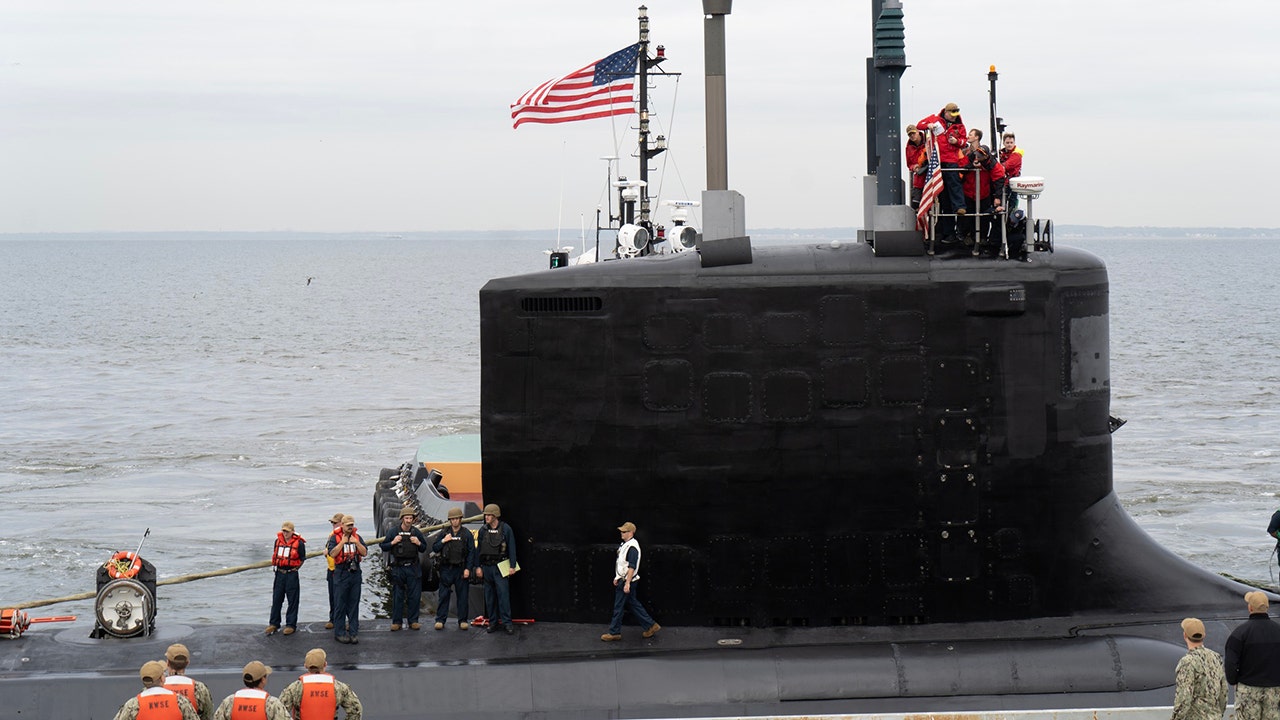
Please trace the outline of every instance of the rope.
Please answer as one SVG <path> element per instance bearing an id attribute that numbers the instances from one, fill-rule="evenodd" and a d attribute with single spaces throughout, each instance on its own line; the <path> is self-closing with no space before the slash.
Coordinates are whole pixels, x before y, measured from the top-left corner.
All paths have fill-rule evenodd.
<path id="1" fill-rule="evenodd" d="M 157 581 L 157 586 L 166 586 L 192 582 L 198 580 L 235 574 L 251 570 L 272 567 L 271 560 L 244 565 L 178 576 Z M 32 601 L 11 607 L 22 610 L 81 600 L 96 598 L 97 591 L 80 593 L 46 600 Z M 425 533 L 432 532 L 451 526 L 446 522 L 428 526 L 414 526 Z M 326 550 L 316 550 L 307 553 L 305 557 L 310 558 L 325 555 Z M 463 523 L 483 521 L 483 515 L 463 519 Z M 376 538 L 366 545 L 376 544 L 385 540 L 386 536 Z"/>

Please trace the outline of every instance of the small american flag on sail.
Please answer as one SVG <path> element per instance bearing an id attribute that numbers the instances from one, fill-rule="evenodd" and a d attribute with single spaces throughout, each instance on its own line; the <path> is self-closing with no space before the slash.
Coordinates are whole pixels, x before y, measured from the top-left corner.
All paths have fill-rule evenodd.
<path id="1" fill-rule="evenodd" d="M 527 92 L 510 106 L 514 129 L 524 122 L 551 124 L 630 114 L 633 110 L 633 96 L 634 80 L 640 45 L 637 43 L 562 77 L 552 79 Z"/>
<path id="2" fill-rule="evenodd" d="M 942 174 L 939 169 L 939 157 L 936 139 L 930 131 L 928 135 L 927 148 L 928 157 L 926 169 L 926 179 L 916 217 L 916 226 L 918 230 L 925 230 L 928 223 L 927 218 L 929 211 L 943 187 Z"/>

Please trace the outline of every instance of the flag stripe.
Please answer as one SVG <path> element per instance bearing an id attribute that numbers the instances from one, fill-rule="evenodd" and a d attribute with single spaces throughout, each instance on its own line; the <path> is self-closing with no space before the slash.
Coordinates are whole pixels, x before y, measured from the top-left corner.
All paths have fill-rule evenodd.
<path id="1" fill-rule="evenodd" d="M 635 44 L 564 76 L 547 81 L 523 94 L 510 108 L 514 128 L 526 122 L 542 124 L 558 123 L 629 114 L 633 112 L 634 75 L 639 55 L 639 44 Z"/>
<path id="2" fill-rule="evenodd" d="M 925 232 L 928 224 L 928 214 L 943 186 L 942 174 L 939 168 L 938 150 L 936 138 L 929 132 L 928 145 L 928 158 L 926 174 L 926 179 L 916 217 L 916 228 Z"/>

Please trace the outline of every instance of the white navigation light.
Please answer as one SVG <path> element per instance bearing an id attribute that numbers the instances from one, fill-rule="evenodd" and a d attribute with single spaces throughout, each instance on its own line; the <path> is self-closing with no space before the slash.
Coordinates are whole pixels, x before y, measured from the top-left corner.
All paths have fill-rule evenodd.
<path id="1" fill-rule="evenodd" d="M 1038 197 L 1044 190 L 1045 186 L 1045 181 L 1043 177 L 1029 176 L 1016 177 L 1009 180 L 1009 189 L 1020 196 L 1032 198 Z"/>
<path id="2" fill-rule="evenodd" d="M 635 257 L 649 244 L 650 238 L 648 230 L 643 227 L 633 224 L 625 224 L 618 231 L 618 249 L 620 254 L 625 257 Z"/>
<path id="3" fill-rule="evenodd" d="M 698 234 L 694 227 L 688 226 L 676 226 L 673 230 L 672 246 L 674 251 L 678 253 L 690 250 L 695 248 Z"/>
<path id="4" fill-rule="evenodd" d="M 672 208 L 671 217 L 673 225 L 672 234 L 672 247 L 675 252 L 683 252 L 695 248 L 698 234 L 696 228 L 687 224 L 690 209 L 700 207 L 701 202 L 692 200 L 669 200 L 664 203 Z"/>

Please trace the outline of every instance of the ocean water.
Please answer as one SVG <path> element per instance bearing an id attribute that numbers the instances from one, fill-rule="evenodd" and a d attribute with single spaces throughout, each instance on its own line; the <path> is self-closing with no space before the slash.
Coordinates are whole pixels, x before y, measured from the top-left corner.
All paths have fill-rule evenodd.
<path id="1" fill-rule="evenodd" d="M 478 291 L 488 278 L 544 268 L 546 238 L 519 236 L 214 234 L 65 236 L 0 240 L 0 607 L 94 590 L 95 569 L 116 550 L 132 550 L 150 528 L 143 550 L 161 579 L 264 560 L 279 522 L 291 519 L 314 547 L 323 541 L 336 510 L 371 523 L 371 486 L 379 470 L 409 459 L 423 435 L 479 431 Z M 1280 260 L 1280 241 L 1089 239 L 1059 241 L 1089 250 L 1108 262 L 1111 281 L 1112 412 L 1129 422 L 1113 436 L 1117 490 L 1125 507 L 1159 542 L 1201 566 L 1261 584 L 1273 582 L 1265 525 L 1280 501 L 1280 410 L 1277 401 L 1280 322 L 1270 304 L 1280 294 L 1273 268 Z M 266 622 L 272 579 L 266 570 L 160 588 L 158 622 Z M 322 620 L 327 612 L 322 560 L 303 566 L 302 621 Z M 92 625 L 92 599 L 32 610 L 33 615 L 76 614 L 87 632 Z M 378 614 L 384 598 L 366 582 L 364 617 Z"/>

